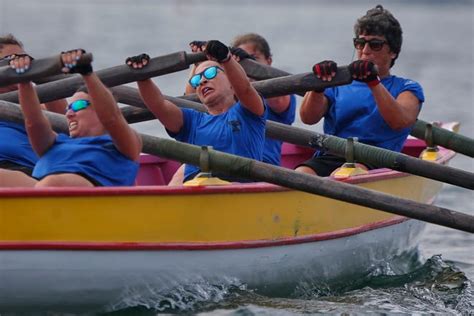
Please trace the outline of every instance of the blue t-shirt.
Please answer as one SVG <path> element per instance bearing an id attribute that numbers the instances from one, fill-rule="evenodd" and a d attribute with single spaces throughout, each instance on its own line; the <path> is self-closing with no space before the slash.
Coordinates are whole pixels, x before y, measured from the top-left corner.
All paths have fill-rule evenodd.
<path id="1" fill-rule="evenodd" d="M 93 137 L 86 137 L 72 138 L 64 134 L 58 134 L 55 142 L 51 147 L 38 161 L 33 171 L 33 177 L 40 179 L 51 174 L 62 173 L 75 173 L 84 175 L 96 181 L 104 186 L 122 186 L 133 185 L 138 171 L 139 163 L 131 160 L 117 150 L 109 135 L 104 135 Z"/>
<path id="2" fill-rule="evenodd" d="M 399 130 L 394 130 L 385 122 L 378 109 L 371 91 L 367 84 L 359 81 L 354 81 L 349 85 L 340 86 L 326 89 L 325 94 L 329 101 L 329 108 L 324 118 L 324 132 L 330 135 L 334 135 L 342 138 L 357 137 L 359 142 L 399 152 L 402 148 L 404 143 L 412 128 L 410 127 Z M 422 88 L 418 82 L 394 76 L 387 76 L 380 81 L 395 99 L 404 91 L 410 91 L 420 100 L 420 106 L 424 101 L 424 96 Z"/>
<path id="3" fill-rule="evenodd" d="M 26 131 L 23 125 L 5 121 L 0 121 L 0 161 L 8 161 L 33 169 L 38 159 L 38 157 L 30 145 Z"/>
<path id="4" fill-rule="evenodd" d="M 264 162 L 279 166 L 281 161 L 281 151 L 282 141 L 266 137 L 265 141 L 265 145 L 263 155 L 263 162 Z M 296 103 L 296 99 L 295 95 L 291 95 L 289 107 L 284 112 L 278 113 L 274 112 L 268 105 L 267 110 L 267 120 L 270 120 L 284 124 L 290 125 L 294 122 L 295 118 Z"/>
<path id="5" fill-rule="evenodd" d="M 183 114 L 183 126 L 177 134 L 167 131 L 169 135 L 179 141 L 201 146 L 211 146 L 216 150 L 262 161 L 265 132 L 265 115 L 258 116 L 243 107 L 240 102 L 236 102 L 229 110 L 224 113 L 217 115 L 213 115 L 189 109 L 181 109 Z M 185 181 L 191 179 L 199 173 L 200 169 L 195 166 L 186 164 L 184 176 Z"/>

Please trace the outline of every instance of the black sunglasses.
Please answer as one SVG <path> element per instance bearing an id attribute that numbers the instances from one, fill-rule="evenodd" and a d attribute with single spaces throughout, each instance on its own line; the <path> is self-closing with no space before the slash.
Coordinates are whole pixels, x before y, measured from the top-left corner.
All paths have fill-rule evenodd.
<path id="1" fill-rule="evenodd" d="M 383 45 L 388 42 L 386 40 L 376 39 L 367 40 L 363 38 L 355 38 L 353 39 L 354 47 L 359 50 L 365 49 L 364 48 L 367 43 L 368 43 L 371 50 L 376 51 L 380 51 L 383 47 Z"/>

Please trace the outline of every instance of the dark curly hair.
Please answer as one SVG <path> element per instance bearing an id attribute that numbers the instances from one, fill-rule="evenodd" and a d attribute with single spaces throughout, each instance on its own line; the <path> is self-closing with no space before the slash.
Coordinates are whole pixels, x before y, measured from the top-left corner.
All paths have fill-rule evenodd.
<path id="1" fill-rule="evenodd" d="M 388 10 L 384 9 L 382 5 L 377 5 L 376 7 L 367 11 L 366 15 L 359 18 L 354 26 L 354 32 L 356 37 L 362 34 L 384 36 L 387 40 L 389 46 L 392 52 L 396 54 L 395 58 L 391 61 L 391 68 L 393 66 L 400 53 L 402 44 L 402 30 L 399 22 Z"/>

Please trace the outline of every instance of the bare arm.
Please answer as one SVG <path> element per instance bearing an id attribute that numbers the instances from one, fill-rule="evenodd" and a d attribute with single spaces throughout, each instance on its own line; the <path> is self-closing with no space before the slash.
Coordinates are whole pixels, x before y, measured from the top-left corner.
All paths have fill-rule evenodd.
<path id="1" fill-rule="evenodd" d="M 155 85 L 151 79 L 146 79 L 148 80 L 138 81 L 138 86 L 141 97 L 147 107 L 160 121 L 168 130 L 174 133 L 179 132 L 183 125 L 183 114 L 180 108 L 176 106 L 176 105 L 169 101 L 165 100 L 159 88 Z"/>
<path id="2" fill-rule="evenodd" d="M 412 92 L 408 91 L 403 92 L 395 99 L 386 89 L 381 83 L 371 88 L 373 95 L 380 113 L 388 125 L 395 130 L 406 128 L 412 126 L 416 121 L 420 108 L 420 102 L 416 96 Z"/>
<path id="3" fill-rule="evenodd" d="M 19 101 L 24 115 L 25 125 L 31 145 L 35 152 L 40 156 L 41 156 L 54 144 L 57 134 L 53 131 L 50 123 L 44 114 L 43 114 L 39 100 L 35 90 L 31 82 L 19 83 Z"/>
<path id="4" fill-rule="evenodd" d="M 67 106 L 68 105 L 66 100 L 65 99 L 62 99 L 53 101 L 45 103 L 44 104 L 46 110 L 53 112 L 60 114 L 64 114 Z"/>
<path id="5" fill-rule="evenodd" d="M 245 72 L 238 62 L 234 58 L 230 58 L 230 59 L 222 64 L 222 65 L 233 88 L 237 97 L 240 101 L 243 106 L 254 114 L 259 116 L 263 115 L 265 110 L 262 98 L 251 84 Z"/>
<path id="6" fill-rule="evenodd" d="M 203 52 L 205 49 L 207 42 L 208 41 L 204 41 L 196 40 L 189 43 L 191 50 L 191 51 L 195 53 L 198 52 Z M 196 89 L 192 87 L 189 83 L 187 80 L 185 90 L 185 95 L 196 93 Z M 198 64 L 192 64 L 189 76 L 188 80 L 189 79 L 195 74 L 196 68 Z"/>
<path id="7" fill-rule="evenodd" d="M 121 113 L 112 94 L 99 79 L 95 73 L 91 73 L 91 74 L 83 76 L 92 103 L 101 122 L 110 135 L 115 145 L 122 154 L 135 161 L 138 160 L 142 147 L 141 137 L 130 127 Z"/>
<path id="8" fill-rule="evenodd" d="M 185 91 L 185 95 L 187 95 L 191 94 L 196 93 L 196 89 L 193 88 L 189 83 L 189 78 L 190 80 L 192 76 L 194 76 L 196 68 L 196 65 L 193 64 L 191 67 L 190 73 L 188 79 L 187 83 L 186 81 Z"/>
<path id="9" fill-rule="evenodd" d="M 300 115 L 302 122 L 309 125 L 314 124 L 320 121 L 324 116 L 327 112 L 329 107 L 328 99 L 324 95 L 324 93 L 319 93 L 312 91 L 310 91 L 305 94 L 300 109 Z"/>

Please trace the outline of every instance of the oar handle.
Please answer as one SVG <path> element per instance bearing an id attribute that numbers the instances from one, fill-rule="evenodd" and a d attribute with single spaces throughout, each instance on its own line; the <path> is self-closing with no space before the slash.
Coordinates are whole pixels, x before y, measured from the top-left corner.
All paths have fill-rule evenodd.
<path id="1" fill-rule="evenodd" d="M 28 81 L 35 81 L 42 78 L 61 74 L 62 72 L 63 64 L 61 60 L 61 55 L 56 55 L 56 56 L 47 58 L 32 60 L 31 63 L 30 69 L 24 73 L 18 75 L 15 70 L 8 65 L 4 66 L 0 68 L 0 86 L 4 86 L 17 83 Z M 87 53 L 82 55 L 80 59 L 77 62 L 78 65 L 88 65 L 92 62 L 93 58 L 91 53 Z"/>
<path id="2" fill-rule="evenodd" d="M 112 87 L 136 81 L 142 80 L 183 70 L 188 69 L 190 64 L 206 59 L 203 53 L 188 53 L 181 51 L 166 55 L 155 57 L 150 60 L 146 68 L 139 69 L 134 69 L 124 64 L 96 71 L 96 73 L 104 84 L 109 87 Z M 71 96 L 83 83 L 82 78 L 75 76 L 71 76 L 65 79 L 46 83 L 37 86 L 36 89 L 40 101 L 44 103 Z M 18 103 L 18 92 L 14 91 L 0 95 L 0 100 Z"/>
<path id="3" fill-rule="evenodd" d="M 348 65 L 339 67 L 335 77 L 330 81 L 324 81 L 318 78 L 311 72 L 274 78 L 260 81 L 252 82 L 253 87 L 264 97 L 268 98 L 293 94 L 299 94 L 304 95 L 305 92 L 313 90 L 320 90 L 325 88 L 343 85 L 351 83 L 353 79 L 350 73 Z M 196 94 L 183 95 L 183 99 L 198 102 L 200 101 Z"/>
<path id="4" fill-rule="evenodd" d="M 195 53 L 186 53 L 185 56 L 186 64 L 190 65 L 193 64 L 205 61 L 207 60 L 207 58 L 204 52 L 199 52 Z"/>

